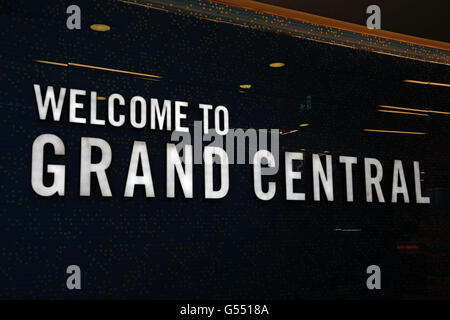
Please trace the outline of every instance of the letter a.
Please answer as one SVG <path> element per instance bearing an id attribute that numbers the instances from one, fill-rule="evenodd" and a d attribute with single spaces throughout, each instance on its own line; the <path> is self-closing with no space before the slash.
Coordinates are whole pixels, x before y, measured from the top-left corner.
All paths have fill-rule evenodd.
<path id="1" fill-rule="evenodd" d="M 77 29 L 81 29 L 81 10 L 79 6 L 75 5 L 69 5 L 71 6 L 67 7 L 66 13 L 71 15 L 67 18 L 66 25 L 69 30 Z"/>
<path id="2" fill-rule="evenodd" d="M 377 289 L 381 289 L 381 271 L 379 266 L 375 265 L 371 265 L 367 268 L 366 272 L 367 274 L 371 274 L 368 278 L 366 282 L 367 288 L 370 290 Z"/>
<path id="3" fill-rule="evenodd" d="M 371 14 L 368 18 L 366 22 L 367 28 L 372 29 L 381 29 L 381 10 L 379 6 L 377 5 L 370 5 L 369 7 L 368 5 L 366 12 L 367 14 Z"/>
<path id="4" fill-rule="evenodd" d="M 78 289 L 76 290 L 81 290 L 81 270 L 79 266 L 75 265 L 71 265 L 67 267 L 66 273 L 71 275 L 67 278 L 66 285 L 69 290 Z"/>

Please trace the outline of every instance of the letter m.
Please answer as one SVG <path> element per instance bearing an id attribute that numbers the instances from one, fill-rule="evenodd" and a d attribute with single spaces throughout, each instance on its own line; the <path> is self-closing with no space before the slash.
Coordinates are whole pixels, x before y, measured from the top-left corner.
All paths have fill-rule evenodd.
<path id="1" fill-rule="evenodd" d="M 52 108 L 53 118 L 55 122 L 60 120 L 62 108 L 66 91 L 66 88 L 61 88 L 59 93 L 58 102 L 56 103 L 55 93 L 52 86 L 48 86 L 45 94 L 45 98 L 43 102 L 40 85 L 34 83 L 34 88 L 39 115 L 40 120 L 45 120 L 47 116 L 47 112 L 50 103 Z"/>
<path id="2" fill-rule="evenodd" d="M 254 155 L 256 153 L 258 146 L 256 130 L 251 128 L 244 131 L 244 130 L 239 128 L 235 130 L 230 129 L 226 136 L 226 151 L 231 163 L 233 164 L 235 156 L 234 153 L 234 143 L 236 138 L 236 144 L 237 164 L 246 164 L 246 140 L 248 140 L 248 157 L 249 161 L 248 163 L 252 164 Z"/>

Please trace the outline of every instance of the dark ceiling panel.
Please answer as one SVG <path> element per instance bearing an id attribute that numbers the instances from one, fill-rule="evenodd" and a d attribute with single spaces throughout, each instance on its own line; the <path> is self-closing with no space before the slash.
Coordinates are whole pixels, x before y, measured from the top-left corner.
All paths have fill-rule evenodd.
<path id="1" fill-rule="evenodd" d="M 258 0 L 260 2 L 302 11 L 326 17 L 345 21 L 362 25 L 365 25 L 368 14 L 366 14 L 366 9 L 369 5 L 376 4 L 381 8 L 381 25 L 382 29 L 395 32 L 442 41 L 450 42 L 450 21 L 449 17 L 450 7 L 450 1 L 446 0 L 417 1 L 403 0 L 347 0 L 343 1 L 317 0 Z"/>

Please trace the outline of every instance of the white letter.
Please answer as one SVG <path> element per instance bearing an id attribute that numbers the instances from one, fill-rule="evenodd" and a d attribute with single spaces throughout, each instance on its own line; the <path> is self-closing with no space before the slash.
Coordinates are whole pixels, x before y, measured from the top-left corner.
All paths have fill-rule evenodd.
<path id="1" fill-rule="evenodd" d="M 303 153 L 285 152 L 285 163 L 286 185 L 286 200 L 305 200 L 305 193 L 294 193 L 293 188 L 293 179 L 301 179 L 301 172 L 295 172 L 292 170 L 293 164 L 293 160 L 303 160 Z"/>
<path id="2" fill-rule="evenodd" d="M 133 197 L 135 185 L 144 185 L 145 187 L 146 197 L 155 197 L 154 191 L 151 172 L 150 164 L 147 150 L 146 143 L 141 141 L 135 141 L 133 147 L 128 173 L 124 197 Z M 138 165 L 140 160 L 142 165 L 143 175 L 141 176 L 137 176 Z"/>
<path id="3" fill-rule="evenodd" d="M 91 173 L 95 171 L 100 187 L 102 196 L 106 197 L 110 197 L 112 196 L 107 177 L 105 172 L 111 163 L 112 158 L 112 154 L 110 146 L 105 140 L 97 138 L 91 138 L 81 137 L 81 150 L 80 173 L 80 196 L 90 196 L 91 192 Z M 102 154 L 100 162 L 95 164 L 91 163 L 91 150 L 93 146 L 101 149 L 101 154 Z"/>
<path id="4" fill-rule="evenodd" d="M 352 164 L 356 164 L 357 162 L 357 158 L 355 157 L 340 156 L 339 158 L 339 162 L 341 163 L 345 163 L 346 181 L 346 192 L 347 202 L 353 202 L 353 189 L 352 168 Z"/>
<path id="5" fill-rule="evenodd" d="M 365 171 L 366 193 L 366 202 L 373 202 L 372 190 L 372 186 L 374 184 L 377 195 L 379 202 L 385 203 L 380 183 L 383 176 L 383 169 L 381 163 L 377 159 L 373 158 L 364 158 L 365 167 Z M 375 177 L 371 177 L 371 166 L 374 165 L 376 169 L 376 173 Z"/>
<path id="6" fill-rule="evenodd" d="M 274 157 L 272 153 L 266 150 L 260 150 L 255 153 L 253 160 L 254 184 L 254 190 L 257 197 L 262 200 L 266 201 L 271 199 L 274 197 L 276 189 L 276 182 L 268 182 L 268 191 L 263 193 L 262 186 L 262 174 L 261 161 L 263 158 L 267 160 L 269 169 L 275 167 L 275 161 Z"/>
<path id="7" fill-rule="evenodd" d="M 119 127 L 123 125 L 125 121 L 125 116 L 123 115 L 119 115 L 119 119 L 117 122 L 114 118 L 114 100 L 119 100 L 119 105 L 123 106 L 125 103 L 125 101 L 122 95 L 115 93 L 111 95 L 110 95 L 108 99 L 108 117 L 110 124 L 116 127 Z"/>
<path id="8" fill-rule="evenodd" d="M 333 188 L 332 163 L 331 155 L 326 155 L 326 166 L 327 174 L 325 175 L 319 155 L 313 153 L 313 175 L 314 197 L 315 202 L 320 200 L 320 190 L 319 177 L 322 184 L 328 201 L 334 201 Z"/>
<path id="9" fill-rule="evenodd" d="M 76 100 L 78 95 L 80 95 L 84 96 L 86 94 L 86 90 L 70 89 L 70 109 L 69 122 L 78 123 L 86 123 L 86 119 L 82 118 L 78 118 L 76 115 L 76 109 L 80 109 L 84 108 L 82 103 L 77 103 Z"/>
<path id="10" fill-rule="evenodd" d="M 185 198 L 193 198 L 193 159 L 192 145 L 185 145 L 184 155 L 185 163 L 185 172 L 183 169 L 180 158 L 175 145 L 173 144 L 167 144 L 167 165 L 166 170 L 167 178 L 166 176 L 167 184 L 167 198 L 175 198 L 175 168 L 178 175 L 184 194 Z"/>
<path id="11" fill-rule="evenodd" d="M 227 108 L 223 106 L 218 106 L 215 110 L 215 131 L 220 135 L 225 135 L 228 133 L 229 127 L 229 117 Z M 224 122 L 224 128 L 222 131 L 220 128 L 220 112 L 224 113 L 223 114 Z"/>
<path id="12" fill-rule="evenodd" d="M 183 127 L 181 125 L 181 119 L 186 119 L 186 114 L 182 113 L 180 107 L 187 107 L 188 105 L 188 103 L 187 102 L 175 101 L 175 131 L 186 132 L 190 131 L 187 129 L 189 128 Z"/>
<path id="13" fill-rule="evenodd" d="M 414 161 L 414 172 L 415 184 L 416 202 L 419 203 L 423 203 L 425 204 L 430 203 L 430 198 L 428 197 L 422 197 L 421 192 L 421 191 L 420 170 L 418 161 Z"/>
<path id="14" fill-rule="evenodd" d="M 217 147 L 212 147 L 208 146 L 204 148 L 204 152 L 205 188 L 205 198 L 218 199 L 225 197 L 228 192 L 229 187 L 228 156 L 225 151 L 221 148 Z M 213 167 L 214 161 L 213 156 L 216 155 L 221 159 L 215 162 L 219 161 L 221 168 L 221 186 L 219 190 L 215 191 L 213 189 Z"/>
<path id="15" fill-rule="evenodd" d="M 212 109 L 214 107 L 211 105 L 203 104 L 199 104 L 199 108 L 202 109 L 203 109 L 203 133 L 206 134 L 208 133 L 209 129 L 209 116 L 208 111 Z"/>
<path id="16" fill-rule="evenodd" d="M 92 91 L 91 94 L 91 104 L 90 119 L 90 123 L 94 125 L 105 125 L 105 120 L 99 119 L 97 119 L 97 93 L 94 91 Z"/>
<path id="17" fill-rule="evenodd" d="M 33 190 L 39 195 L 46 197 L 54 195 L 56 193 L 61 196 L 64 196 L 65 186 L 65 165 L 47 165 L 47 171 L 54 174 L 54 178 L 53 186 L 47 187 L 43 184 L 43 172 L 44 148 L 46 144 L 51 144 L 55 151 L 55 155 L 65 155 L 65 149 L 63 141 L 55 135 L 51 134 L 42 134 L 35 139 L 32 146 L 32 168 L 31 181 Z"/>
<path id="18" fill-rule="evenodd" d="M 147 118 L 146 120 L 147 114 L 147 109 L 146 102 L 144 98 L 139 96 L 135 96 L 131 99 L 130 104 L 130 121 L 133 127 L 138 128 L 143 128 L 146 124 Z M 136 120 L 137 113 L 136 112 L 136 102 L 140 102 L 141 115 L 141 119 L 139 124 Z"/>
<path id="19" fill-rule="evenodd" d="M 395 160 L 394 163 L 393 176 L 392 197 L 392 203 L 396 203 L 397 201 L 397 196 L 399 193 L 403 194 L 404 200 L 405 203 L 409 203 L 409 197 L 406 182 L 403 168 L 401 160 Z M 398 179 L 400 175 L 400 187 L 398 184 Z"/>
<path id="20" fill-rule="evenodd" d="M 161 130 L 162 130 L 164 126 L 164 121 L 166 121 L 166 128 L 169 132 L 171 129 L 171 101 L 169 100 L 164 100 L 163 104 L 163 108 L 162 111 L 160 110 L 158 100 L 152 97 L 151 102 L 151 129 L 155 129 L 155 112 L 158 120 L 159 128 Z"/>
<path id="21" fill-rule="evenodd" d="M 61 88 L 59 93 L 58 102 L 56 105 L 55 99 L 55 95 L 54 90 L 52 86 L 48 86 L 45 97 L 45 101 L 43 103 L 40 87 L 41 85 L 35 84 L 33 85 L 35 93 L 36 101 L 38 108 L 39 116 L 40 120 L 45 120 L 47 115 L 48 107 L 49 103 L 51 103 L 54 121 L 59 121 L 60 119 L 63 104 L 66 90 L 65 88 Z"/>

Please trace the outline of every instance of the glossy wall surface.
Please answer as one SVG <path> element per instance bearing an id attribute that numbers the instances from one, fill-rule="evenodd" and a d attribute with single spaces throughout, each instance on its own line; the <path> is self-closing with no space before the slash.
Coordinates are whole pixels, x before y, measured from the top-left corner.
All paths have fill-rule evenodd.
<path id="1" fill-rule="evenodd" d="M 285 34 L 220 23 L 183 14 L 172 13 L 117 1 L 82 1 L 82 30 L 67 30 L 66 25 L 68 2 L 33 2 L 18 0 L 1 4 L 0 35 L 0 270 L 0 298 L 63 298 L 232 299 L 249 298 L 274 299 L 329 298 L 450 297 L 449 248 L 449 69 L 447 65 L 411 60 L 293 37 Z M 230 113 L 230 128 L 280 129 L 284 134 L 280 135 L 280 163 L 284 164 L 283 151 L 304 152 L 305 161 L 296 166 L 303 176 L 295 190 L 306 193 L 306 201 L 286 201 L 283 164 L 278 174 L 264 180 L 278 183 L 275 198 L 266 202 L 255 198 L 252 165 L 230 165 L 230 189 L 225 199 L 211 200 L 203 197 L 203 165 L 194 165 L 194 198 L 185 200 L 178 183 L 175 199 L 166 199 L 166 147 L 172 133 L 144 128 L 83 125 L 68 122 L 68 106 L 64 107 L 61 122 L 39 120 L 32 84 L 96 91 L 100 97 L 120 92 L 127 100 L 136 95 L 189 102 L 187 126 L 202 119 L 198 103 L 226 106 Z M 67 155 L 49 158 L 53 163 L 66 164 L 66 196 L 44 198 L 34 193 L 31 186 L 31 153 L 33 140 L 42 133 L 54 133 L 64 141 Z M 102 198 L 95 182 L 92 197 L 79 197 L 80 137 L 97 137 L 107 140 L 114 152 L 108 172 L 113 198 Z M 150 158 L 156 198 L 145 198 L 144 189 L 137 187 L 134 198 L 124 199 L 123 194 L 133 141 L 146 141 Z M 334 202 L 313 200 L 311 158 L 312 153 L 333 156 Z M 363 161 L 365 157 L 378 158 L 383 164 L 384 177 L 381 185 L 387 203 L 366 203 Z M 403 161 L 411 203 L 391 203 L 393 162 L 398 159 Z M 354 167 L 355 202 L 346 202 L 344 166 L 337 161 L 340 155 L 357 156 L 359 161 Z M 66 289 L 66 267 L 72 263 L 82 268 L 83 287 L 80 291 Z M 420 161 L 423 195 L 431 197 L 431 204 L 415 204 L 413 161 Z M 366 289 L 366 268 L 374 263 L 382 269 L 382 290 L 372 291 Z M 157 81 L 150 81 L 148 77 L 84 67 L 80 64 L 161 76 Z M 379 105 L 424 110 L 411 112 L 425 115 L 404 114 L 378 111 L 400 111 Z M 96 32 L 88 27 L 96 22 L 112 26 L 109 32 Z M 97 100 L 99 115 L 106 117 L 107 100 Z M 403 81 L 412 80 L 448 84 L 443 87 Z M 375 132 L 364 129 L 413 132 L 421 134 Z M 270 68 L 269 64 L 278 60 L 286 64 L 281 68 Z M 240 84 L 252 84 L 250 89 L 241 89 Z M 87 107 L 78 114 L 89 117 Z"/>

